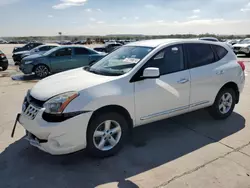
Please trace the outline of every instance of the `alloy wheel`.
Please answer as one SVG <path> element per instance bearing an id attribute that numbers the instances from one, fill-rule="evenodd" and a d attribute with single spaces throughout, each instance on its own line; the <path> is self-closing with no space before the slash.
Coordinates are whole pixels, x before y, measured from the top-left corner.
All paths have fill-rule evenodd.
<path id="1" fill-rule="evenodd" d="M 38 65 L 40 66 L 36 67 L 35 72 L 36 75 L 41 78 L 46 77 L 48 75 L 49 71 L 47 67 L 43 65 Z"/>
<path id="2" fill-rule="evenodd" d="M 219 102 L 219 111 L 223 114 L 224 114 L 228 113 L 231 109 L 233 102 L 233 98 L 231 94 L 229 93 L 224 93 L 221 98 Z"/>
<path id="3" fill-rule="evenodd" d="M 116 146 L 119 142 L 121 138 L 122 132 L 122 131 L 121 127 L 119 123 L 113 120 L 106 120 L 99 125 L 94 132 L 93 137 L 93 142 L 96 148 L 102 151 L 106 151 L 110 150 Z"/>

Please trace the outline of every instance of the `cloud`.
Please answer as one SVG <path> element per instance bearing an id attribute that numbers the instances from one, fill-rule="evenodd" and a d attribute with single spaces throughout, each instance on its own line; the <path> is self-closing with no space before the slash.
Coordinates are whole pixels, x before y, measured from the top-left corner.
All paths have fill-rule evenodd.
<path id="1" fill-rule="evenodd" d="M 121 18 L 124 20 L 126 20 L 128 18 L 124 16 L 124 17 Z"/>
<path id="2" fill-rule="evenodd" d="M 99 8 L 95 10 L 99 11 L 97 12 L 101 12 L 103 11 Z"/>
<path id="3" fill-rule="evenodd" d="M 155 21 L 158 23 L 164 23 L 164 20 L 157 20 L 159 21 Z"/>
<path id="4" fill-rule="evenodd" d="M 250 1 L 248 4 L 244 6 L 245 7 L 241 9 L 242 12 L 246 12 L 250 11 Z"/>
<path id="5" fill-rule="evenodd" d="M 188 19 L 195 19 L 200 17 L 197 15 L 193 15 L 187 18 Z"/>
<path id="6" fill-rule="evenodd" d="M 86 12 L 92 12 L 92 9 L 88 8 L 89 9 L 85 9 Z"/>
<path id="7" fill-rule="evenodd" d="M 100 24 L 104 24 L 106 22 L 102 21 L 98 21 L 95 23 Z"/>
<path id="8" fill-rule="evenodd" d="M 88 19 L 93 22 L 97 20 L 96 19 L 91 17 L 91 18 Z"/>
<path id="9" fill-rule="evenodd" d="M 55 9 L 64 9 L 69 8 L 75 6 L 81 6 L 86 5 L 84 4 L 88 1 L 86 0 L 59 0 L 62 2 L 58 4 L 53 6 L 52 8 Z"/>
<path id="10" fill-rule="evenodd" d="M 53 18 L 55 16 L 51 15 L 48 15 L 48 18 Z"/>
<path id="11" fill-rule="evenodd" d="M 195 9 L 191 12 L 196 13 L 200 13 L 202 11 L 199 9 Z"/>
<path id="12" fill-rule="evenodd" d="M 137 17 L 134 17 L 135 20 L 139 20 L 139 17 L 135 16 Z"/>

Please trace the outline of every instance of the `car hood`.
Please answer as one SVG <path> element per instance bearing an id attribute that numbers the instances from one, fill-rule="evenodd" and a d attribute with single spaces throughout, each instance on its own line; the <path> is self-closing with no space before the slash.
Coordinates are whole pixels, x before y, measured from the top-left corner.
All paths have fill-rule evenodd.
<path id="1" fill-rule="evenodd" d="M 236 44 L 232 46 L 234 47 L 249 47 L 250 45 L 250 43 L 246 43 L 248 44 Z"/>
<path id="2" fill-rule="evenodd" d="M 56 95 L 67 92 L 72 91 L 81 91 L 88 88 L 105 83 L 106 83 L 112 80 L 116 79 L 116 77 L 99 75 L 85 71 L 83 68 L 78 68 L 68 71 L 67 71 L 50 76 L 38 82 L 31 90 L 31 95 L 38 100 L 45 101 Z"/>
<path id="3" fill-rule="evenodd" d="M 23 58 L 23 61 L 27 61 L 39 58 L 44 57 L 40 54 L 34 54 L 32 55 L 31 55 L 27 57 Z"/>

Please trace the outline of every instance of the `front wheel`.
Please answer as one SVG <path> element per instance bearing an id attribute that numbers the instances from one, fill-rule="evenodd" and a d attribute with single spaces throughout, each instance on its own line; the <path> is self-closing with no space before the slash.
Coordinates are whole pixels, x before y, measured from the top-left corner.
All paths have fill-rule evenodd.
<path id="1" fill-rule="evenodd" d="M 213 105 L 213 106 L 210 107 L 209 110 L 210 115 L 215 119 L 221 120 L 219 119 L 225 119 L 229 117 L 232 113 L 234 109 L 236 102 L 236 95 L 234 90 L 230 88 L 226 88 L 222 90 L 218 93 L 218 94 Z"/>
<path id="2" fill-rule="evenodd" d="M 126 139 L 128 131 L 128 124 L 126 120 L 123 116 L 119 114 L 114 112 L 110 112 L 110 113 L 101 114 L 99 115 L 94 119 L 92 121 L 89 125 L 89 127 L 87 133 L 87 149 L 89 153 L 93 156 L 100 157 L 106 157 L 111 156 L 118 152 L 122 147 Z"/>
<path id="3" fill-rule="evenodd" d="M 40 78 L 44 78 L 48 76 L 49 74 L 49 70 L 47 66 L 43 65 L 39 65 L 35 67 L 34 70 L 36 76 Z"/>

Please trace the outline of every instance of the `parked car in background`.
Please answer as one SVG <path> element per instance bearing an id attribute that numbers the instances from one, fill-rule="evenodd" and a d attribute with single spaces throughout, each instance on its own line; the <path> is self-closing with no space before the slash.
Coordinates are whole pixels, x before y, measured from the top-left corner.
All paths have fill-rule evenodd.
<path id="1" fill-rule="evenodd" d="M 219 42 L 219 40 L 217 38 L 213 37 L 203 37 L 199 39 L 201 40 L 210 41 Z"/>
<path id="2" fill-rule="evenodd" d="M 44 44 L 46 45 L 41 45 L 29 51 L 30 50 L 26 51 L 22 51 L 14 53 L 13 53 L 12 57 L 15 63 L 15 65 L 19 65 L 21 61 L 24 57 L 26 57 L 30 55 L 37 54 L 42 54 L 56 47 L 61 46 L 57 44 Z"/>
<path id="3" fill-rule="evenodd" d="M 243 40 L 237 44 L 233 45 L 233 49 L 236 55 L 239 54 L 243 54 L 249 57 L 250 57 L 250 38 L 247 38 Z"/>
<path id="4" fill-rule="evenodd" d="M 166 40 L 162 39 L 137 42 L 126 45 L 109 54 L 90 67 L 80 68 L 51 76 L 37 83 L 27 94 L 24 100 L 22 113 L 19 120 L 27 132 L 27 138 L 33 146 L 54 155 L 67 154 L 86 148 L 89 153 L 95 156 L 102 157 L 110 156 L 118 152 L 122 147 L 130 131 L 135 127 L 161 120 L 200 109 L 207 108 L 213 118 L 222 120 L 228 118 L 232 113 L 240 98 L 240 94 L 243 89 L 245 81 L 244 66 L 243 62 L 237 62 L 237 58 L 231 49 L 225 44 L 199 40 Z"/>
<path id="5" fill-rule="evenodd" d="M 80 46 L 61 46 L 53 49 L 41 55 L 42 54 L 37 54 L 31 55 L 22 59 L 20 66 L 20 70 L 25 74 L 30 74 L 34 72 L 38 77 L 42 78 L 47 76 L 51 73 L 55 73 L 65 71 L 67 70 L 85 66 L 88 66 L 94 63 L 103 57 L 105 56 L 91 49 Z"/>
<path id="6" fill-rule="evenodd" d="M 76 44 L 80 44 L 84 45 L 88 43 L 87 42 L 86 40 L 80 40 L 82 41 L 77 41 L 73 43 Z"/>
<path id="7" fill-rule="evenodd" d="M 226 44 L 232 49 L 233 49 L 233 46 L 228 42 L 224 40 L 221 40 L 221 41 L 218 39 L 214 37 L 203 37 L 198 40 L 201 40 L 207 41 L 218 42 L 222 42 Z"/>
<path id="8" fill-rule="evenodd" d="M 16 47 L 13 49 L 13 53 L 23 51 L 31 50 L 36 47 L 44 44 L 39 42 L 35 42 L 33 43 L 29 43 L 21 47 Z"/>
<path id="9" fill-rule="evenodd" d="M 0 39 L 0 44 L 8 44 L 8 42 L 6 40 L 2 39 Z"/>
<path id="10" fill-rule="evenodd" d="M 110 53 L 115 50 L 121 47 L 122 46 L 124 46 L 122 44 L 118 43 L 107 43 L 103 46 L 101 47 L 97 47 L 93 49 L 100 52 L 109 53 Z"/>
<path id="11" fill-rule="evenodd" d="M 8 60 L 5 54 L 0 50 L 0 67 L 2 71 L 3 71 L 7 70 L 8 66 Z"/>

